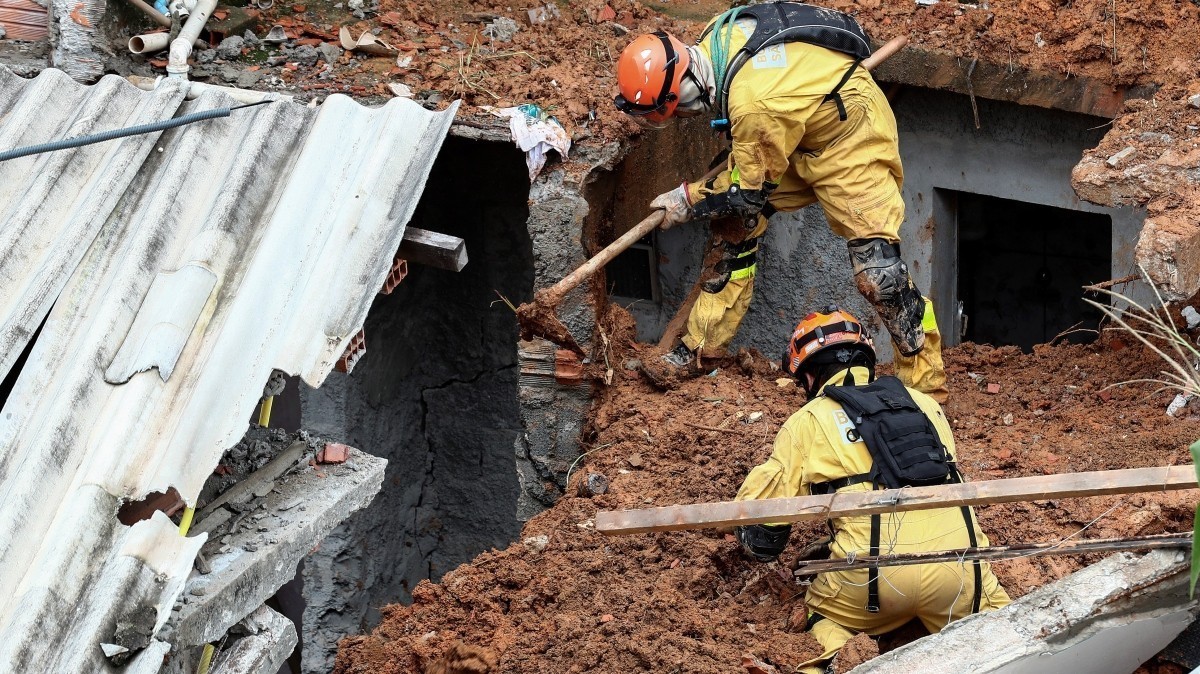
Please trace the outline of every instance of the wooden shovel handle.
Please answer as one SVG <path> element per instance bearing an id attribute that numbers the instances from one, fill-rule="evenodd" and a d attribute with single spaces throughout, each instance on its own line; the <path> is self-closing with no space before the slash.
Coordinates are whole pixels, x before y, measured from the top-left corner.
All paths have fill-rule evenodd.
<path id="1" fill-rule="evenodd" d="M 861 62 L 861 66 L 870 71 L 893 55 L 906 45 L 908 41 L 907 36 L 899 36 L 890 40 L 881 46 L 869 57 Z"/>
<path id="2" fill-rule="evenodd" d="M 560 281 L 546 290 L 545 303 L 551 306 L 556 305 L 561 298 L 634 243 L 658 227 L 664 219 L 665 211 L 660 209 L 655 211 Z"/>

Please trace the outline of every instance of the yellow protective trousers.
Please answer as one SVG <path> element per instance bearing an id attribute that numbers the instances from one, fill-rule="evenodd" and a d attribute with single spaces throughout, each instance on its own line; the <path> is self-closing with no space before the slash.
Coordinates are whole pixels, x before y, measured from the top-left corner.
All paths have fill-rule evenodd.
<path id="1" fill-rule="evenodd" d="M 925 343 L 923 349 L 913 356 L 904 356 L 893 340 L 896 375 L 904 385 L 917 390 L 928 395 L 941 405 L 948 401 L 948 391 L 942 353 L 942 342 L 932 301 L 924 297 L 925 307 L 922 325 L 925 336 Z"/>
<path id="2" fill-rule="evenodd" d="M 868 571 L 864 569 L 820 574 L 809 588 L 805 600 L 810 613 L 823 617 L 811 623 L 811 633 L 824 649 L 821 655 L 801 664 L 799 671 L 809 674 L 818 674 L 824 671 L 824 666 L 853 635 L 861 631 L 873 636 L 897 629 L 914 618 L 919 619 L 930 633 L 936 633 L 953 621 L 971 614 L 974 594 L 974 578 L 971 562 L 884 567 L 879 570 L 880 612 L 866 612 Z M 1011 601 L 988 565 L 984 565 L 980 612 L 986 612 L 1007 606 Z M 944 525 L 962 527 L 963 519 L 952 509 L 946 512 Z M 927 521 L 922 528 L 936 531 L 939 524 Z"/>
<path id="3" fill-rule="evenodd" d="M 710 357 L 720 357 L 726 355 L 727 348 L 736 335 L 740 325 L 750 307 L 757 270 L 756 263 L 729 273 L 724 283 L 715 283 L 719 288 L 706 288 L 700 292 L 688 318 L 687 331 L 682 341 L 691 350 Z M 765 216 L 759 215 L 756 226 L 746 237 L 746 241 L 755 241 L 765 233 L 769 221 Z M 728 255 L 729 262 L 756 255 L 758 250 L 756 245 L 752 250 Z M 720 277 L 719 270 L 704 269 L 701 278 Z"/>

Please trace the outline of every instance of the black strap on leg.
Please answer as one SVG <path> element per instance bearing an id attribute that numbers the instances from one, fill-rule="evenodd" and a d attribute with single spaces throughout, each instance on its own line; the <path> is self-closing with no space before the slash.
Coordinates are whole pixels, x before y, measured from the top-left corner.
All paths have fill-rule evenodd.
<path id="1" fill-rule="evenodd" d="M 816 612 L 812 612 L 809 616 L 806 623 L 805 627 L 805 631 L 811 631 L 814 625 L 822 620 L 826 620 L 826 617 Z"/>
<path id="2" fill-rule="evenodd" d="M 873 565 L 868 568 L 868 597 L 866 609 L 869 613 L 878 613 L 880 609 L 879 588 L 879 567 Z M 881 516 L 877 514 L 871 516 L 870 548 L 869 555 L 873 557 L 878 556 L 881 534 Z"/>
<path id="3" fill-rule="evenodd" d="M 847 70 L 832 91 L 823 98 L 822 103 L 832 100 L 834 101 L 839 113 L 839 121 L 846 121 L 848 118 L 847 112 L 839 92 L 848 81 L 853 74 L 855 70 L 861 63 L 861 59 L 856 58 L 851 66 Z"/>
<path id="4" fill-rule="evenodd" d="M 975 586 L 972 605 L 972 613 L 978 613 L 980 608 L 982 589 L 982 572 L 980 560 L 973 560 L 973 572 Z M 971 509 L 969 506 L 961 506 L 961 511 L 968 534 L 968 539 L 970 547 L 974 548 L 978 547 L 978 541 Z M 950 479 L 954 483 L 963 483 L 963 478 L 956 465 L 952 465 Z"/>
<path id="5" fill-rule="evenodd" d="M 978 613 L 980 609 L 982 586 L 982 575 L 981 562 L 978 560 L 973 561 L 974 573 L 974 582 L 975 586 L 972 607 L 972 613 Z M 970 506 L 962 506 L 961 510 L 967 528 L 970 547 L 976 548 L 978 543 Z"/>

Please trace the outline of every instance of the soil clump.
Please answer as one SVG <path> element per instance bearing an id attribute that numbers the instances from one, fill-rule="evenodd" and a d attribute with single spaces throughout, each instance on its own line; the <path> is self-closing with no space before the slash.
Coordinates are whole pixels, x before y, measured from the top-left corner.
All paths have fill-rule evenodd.
<path id="1" fill-rule="evenodd" d="M 607 537 L 594 531 L 594 515 L 600 509 L 632 508 L 731 499 L 749 469 L 766 459 L 779 426 L 804 403 L 804 395 L 780 375 L 773 360 L 752 352 L 714 363 L 712 375 L 682 381 L 668 392 L 655 388 L 636 370 L 617 368 L 612 386 L 599 386 L 587 435 L 589 453 L 570 475 L 572 484 L 598 473 L 607 477 L 607 489 L 591 498 L 567 497 L 526 524 L 519 544 L 483 554 L 434 583 L 423 582 L 415 589 L 413 605 L 385 607 L 383 624 L 370 635 L 344 639 L 335 672 L 422 672 L 458 642 L 493 650 L 496 672 L 731 672 L 748 655 L 787 674 L 821 648 L 804 630 L 803 592 L 782 569 L 806 543 L 824 533 L 824 523 L 798 523 L 781 563 L 759 564 L 744 557 L 727 531 L 703 531 Z M 1200 437 L 1200 418 L 1192 408 L 1175 420 L 1163 413 L 1174 394 L 1144 384 L 1112 385 L 1155 375 L 1163 368 L 1156 356 L 1134 341 L 1107 332 L 1093 345 L 1036 346 L 1034 352 L 967 344 L 946 351 L 952 398 L 945 409 L 954 429 L 962 470 L 973 480 L 1041 474 L 1188 463 L 1188 445 Z M 977 509 L 982 527 L 994 545 L 1188 531 L 1194 506 L 1192 493 L 1175 492 L 995 505 Z M 1100 559 L 1094 556 L 1021 558 L 992 565 L 1014 599 Z M 611 308 L 602 323 L 611 345 L 610 363 L 651 356 L 649 346 L 634 343 L 632 321 L 620 308 Z M 567 494 L 589 493 L 575 483 Z"/>

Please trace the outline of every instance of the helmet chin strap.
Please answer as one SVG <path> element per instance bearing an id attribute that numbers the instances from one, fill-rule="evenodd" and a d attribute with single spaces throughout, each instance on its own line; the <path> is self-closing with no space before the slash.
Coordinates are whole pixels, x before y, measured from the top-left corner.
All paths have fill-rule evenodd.
<path id="1" fill-rule="evenodd" d="M 712 64 L 700 49 L 695 46 L 689 46 L 690 64 L 681 81 L 679 99 L 677 110 L 681 109 L 687 112 L 706 112 L 712 109 L 713 97 L 715 93 L 715 78 Z"/>

